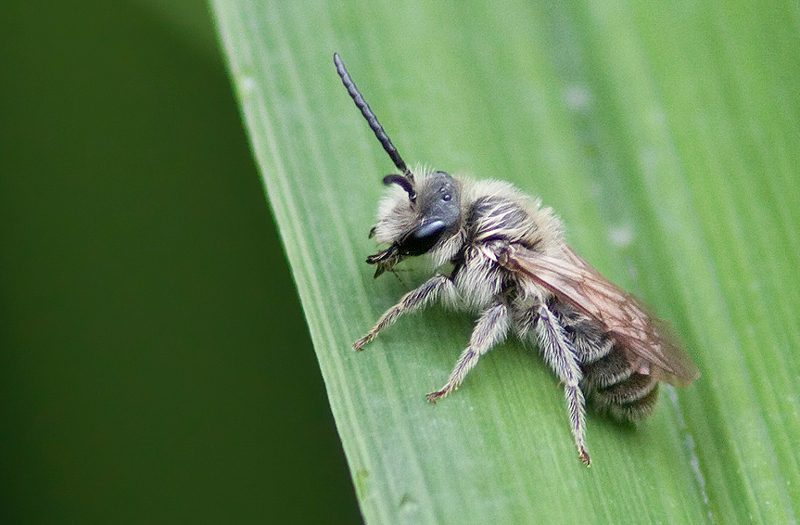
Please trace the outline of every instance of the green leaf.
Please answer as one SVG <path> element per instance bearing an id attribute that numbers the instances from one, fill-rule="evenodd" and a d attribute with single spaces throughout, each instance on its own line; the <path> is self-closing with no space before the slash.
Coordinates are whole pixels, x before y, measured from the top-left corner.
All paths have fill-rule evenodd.
<path id="1" fill-rule="evenodd" d="M 791 2 L 635 2 L 580 0 L 540 3 L 374 2 L 358 6 L 319 2 L 213 1 L 232 80 L 300 294 L 362 511 L 368 523 L 674 523 L 795 522 L 800 514 L 800 362 L 796 350 L 800 344 L 800 234 L 800 147 L 800 11 Z M 469 336 L 473 317 L 436 308 L 403 319 L 357 355 L 350 347 L 401 294 L 427 277 L 423 264 L 374 281 L 364 257 L 376 249 L 367 236 L 382 191 L 380 178 L 394 169 L 344 90 L 331 62 L 337 50 L 404 157 L 453 172 L 505 179 L 540 197 L 564 218 L 570 243 L 606 276 L 644 298 L 677 328 L 703 376 L 685 391 L 665 387 L 654 415 L 634 430 L 590 415 L 587 433 L 594 466 L 584 469 L 574 452 L 561 391 L 534 349 L 510 340 L 486 356 L 457 393 L 433 407 L 422 396 L 442 385 Z"/>

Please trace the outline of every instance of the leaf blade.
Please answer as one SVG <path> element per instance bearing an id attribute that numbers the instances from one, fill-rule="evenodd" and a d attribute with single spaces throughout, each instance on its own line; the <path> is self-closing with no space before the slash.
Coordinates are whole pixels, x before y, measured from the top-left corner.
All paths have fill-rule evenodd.
<path id="1" fill-rule="evenodd" d="M 798 60 L 782 56 L 782 64 L 741 69 L 733 57 L 764 55 L 757 30 L 774 25 L 752 9 L 735 21 L 715 4 L 700 14 L 677 6 L 626 5 L 616 2 L 569 3 L 550 9 L 518 3 L 499 12 L 480 5 L 466 10 L 449 3 L 420 9 L 375 3 L 361 11 L 335 10 L 322 2 L 311 8 L 221 0 L 214 3 L 243 113 L 295 276 L 363 513 L 368 522 L 459 522 L 483 517 L 518 522 L 534 515 L 542 521 L 620 522 L 790 520 L 797 511 L 797 422 L 780 414 L 797 412 L 798 363 L 789 350 L 800 342 L 790 313 L 797 310 L 797 190 L 777 191 L 795 178 L 796 155 L 788 145 L 798 137 L 797 122 L 780 116 L 782 134 L 765 131 L 783 110 L 771 101 L 753 106 L 753 95 L 771 88 L 794 111 L 799 105 L 794 78 L 770 82 Z M 405 320 L 356 356 L 348 345 L 423 272 L 410 272 L 407 285 L 385 279 L 371 282 L 371 271 L 359 262 L 372 248 L 364 236 L 379 195 L 379 175 L 389 165 L 339 84 L 329 59 L 338 50 L 403 155 L 511 180 L 527 191 L 537 191 L 563 215 L 576 248 L 613 280 L 644 296 L 683 332 L 704 375 L 689 391 L 665 395 L 652 419 L 634 433 L 591 417 L 588 432 L 596 466 L 585 472 L 575 460 L 559 394 L 548 371 L 517 343 L 508 343 L 487 356 L 459 392 L 437 407 L 427 407 L 421 395 L 443 382 L 471 327 L 465 317 L 436 311 Z M 785 42 L 796 30 L 781 24 L 775 40 Z M 415 25 L 415 38 L 409 38 L 399 19 Z M 784 333 L 771 330 L 776 308 Z M 452 30 L 438 25 L 443 16 L 456 20 Z M 752 174 L 777 159 L 774 172 Z M 764 363 L 758 350 L 765 341 L 770 350 Z M 756 290 L 741 288 L 742 281 L 756 284 Z"/>

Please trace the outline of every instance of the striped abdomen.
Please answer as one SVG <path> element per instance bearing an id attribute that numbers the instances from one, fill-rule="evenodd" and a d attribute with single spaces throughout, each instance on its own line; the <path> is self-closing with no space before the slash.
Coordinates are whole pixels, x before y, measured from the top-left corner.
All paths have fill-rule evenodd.
<path id="1" fill-rule="evenodd" d="M 569 305 L 555 299 L 549 306 L 559 318 L 573 344 L 580 361 L 583 374 L 581 387 L 591 407 L 599 412 L 608 414 L 618 420 L 634 422 L 648 417 L 656 404 L 658 392 L 658 380 L 650 371 L 649 364 L 615 342 L 596 322 L 577 312 Z"/>

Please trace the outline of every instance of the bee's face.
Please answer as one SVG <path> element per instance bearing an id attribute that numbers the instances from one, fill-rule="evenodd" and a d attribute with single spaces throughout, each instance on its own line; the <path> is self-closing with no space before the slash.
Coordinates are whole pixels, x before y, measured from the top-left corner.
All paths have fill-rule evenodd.
<path id="1" fill-rule="evenodd" d="M 427 253 L 456 230 L 460 222 L 460 190 L 459 183 L 447 173 L 437 172 L 424 172 L 414 179 L 413 191 L 396 189 L 381 202 L 377 224 L 371 232 L 379 243 L 390 244 L 388 248 L 368 258 L 367 262 L 378 265 L 376 276 L 392 267 L 405 257 L 421 255 Z"/>

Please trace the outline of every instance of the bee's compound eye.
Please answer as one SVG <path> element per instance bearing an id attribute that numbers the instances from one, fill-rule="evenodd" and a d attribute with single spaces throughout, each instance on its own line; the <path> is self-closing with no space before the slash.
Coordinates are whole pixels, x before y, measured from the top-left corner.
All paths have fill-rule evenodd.
<path id="1" fill-rule="evenodd" d="M 422 225 L 408 234 L 400 243 L 399 248 L 401 254 L 412 256 L 421 255 L 429 251 L 441 237 L 443 233 L 447 230 L 448 226 L 444 221 L 436 220 Z"/>

